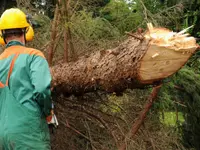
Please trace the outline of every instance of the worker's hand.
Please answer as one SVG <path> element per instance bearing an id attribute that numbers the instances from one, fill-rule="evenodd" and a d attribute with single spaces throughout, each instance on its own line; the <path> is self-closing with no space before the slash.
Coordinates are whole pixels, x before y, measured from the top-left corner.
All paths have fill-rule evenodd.
<path id="1" fill-rule="evenodd" d="M 58 123 L 56 115 L 54 113 L 53 108 L 51 111 L 51 114 L 47 117 L 46 118 L 47 123 L 50 124 L 54 125 L 56 128 L 58 125 Z"/>
<path id="2" fill-rule="evenodd" d="M 46 118 L 47 123 L 51 132 L 54 133 L 54 129 L 58 127 L 58 122 L 56 116 L 53 111 L 52 109 L 51 111 L 51 115 L 50 115 L 47 117 Z"/>

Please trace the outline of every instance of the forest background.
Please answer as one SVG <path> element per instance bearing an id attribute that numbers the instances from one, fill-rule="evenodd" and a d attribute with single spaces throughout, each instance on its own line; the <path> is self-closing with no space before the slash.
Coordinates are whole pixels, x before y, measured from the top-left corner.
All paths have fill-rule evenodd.
<path id="1" fill-rule="evenodd" d="M 200 53 L 197 51 L 190 59 L 184 67 L 173 76 L 164 80 L 163 85 L 155 102 L 142 125 L 136 134 L 131 136 L 127 136 L 131 131 L 133 125 L 136 121 L 145 104 L 152 89 L 152 85 L 141 89 L 132 90 L 128 89 L 122 93 L 109 93 L 98 91 L 79 96 L 69 96 L 53 94 L 53 99 L 56 104 L 56 111 L 60 123 L 59 127 L 52 135 L 52 149 L 59 149 L 82 150 L 111 150 L 120 149 L 121 145 L 125 144 L 127 150 L 182 150 L 186 149 L 191 150 L 200 150 L 200 75 L 200 58 L 199 60 Z M 192 25 L 194 26 L 188 32 L 198 40 L 200 37 L 200 0 L 97 0 L 62 0 L 58 1 L 54 0 L 22 0 L 10 1 L 2 0 L 0 3 L 0 14 L 8 7 L 18 7 L 30 15 L 35 32 L 35 40 L 27 45 L 42 50 L 48 59 L 50 65 L 72 61 L 76 61 L 80 56 L 89 54 L 99 50 L 112 48 L 117 46 L 124 40 L 128 38 L 127 32 L 139 32 L 140 28 L 146 29 L 146 23 L 151 22 L 157 27 L 164 27 L 177 32 Z"/>

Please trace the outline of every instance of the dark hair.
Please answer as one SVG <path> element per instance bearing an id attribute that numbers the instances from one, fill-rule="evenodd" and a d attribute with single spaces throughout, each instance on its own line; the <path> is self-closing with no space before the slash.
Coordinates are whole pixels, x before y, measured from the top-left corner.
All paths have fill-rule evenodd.
<path id="1" fill-rule="evenodd" d="M 25 31 L 25 29 L 20 29 L 22 28 L 18 29 L 19 28 L 15 29 L 7 29 L 2 32 L 3 34 L 4 39 L 15 36 L 18 37 L 23 36 Z"/>

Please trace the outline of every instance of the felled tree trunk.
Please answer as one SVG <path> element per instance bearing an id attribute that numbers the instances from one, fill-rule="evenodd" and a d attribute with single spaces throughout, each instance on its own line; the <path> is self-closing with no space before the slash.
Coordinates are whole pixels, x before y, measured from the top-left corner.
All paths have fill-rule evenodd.
<path id="1" fill-rule="evenodd" d="M 75 62 L 66 63 L 57 65 L 52 68 L 53 81 L 53 85 L 57 91 L 65 93 L 70 94 L 82 93 L 98 89 L 103 90 L 110 92 L 118 91 L 122 91 L 127 88 L 137 88 L 147 84 L 152 84 L 163 79 L 168 77 L 176 72 L 183 66 L 198 47 L 195 38 L 191 37 L 184 33 L 186 30 L 176 33 L 163 28 L 153 28 L 151 24 L 148 25 L 149 30 L 143 35 L 139 34 L 129 35 L 134 36 L 129 38 L 119 46 L 116 48 L 108 50 L 99 51 L 88 56 L 81 57 Z"/>

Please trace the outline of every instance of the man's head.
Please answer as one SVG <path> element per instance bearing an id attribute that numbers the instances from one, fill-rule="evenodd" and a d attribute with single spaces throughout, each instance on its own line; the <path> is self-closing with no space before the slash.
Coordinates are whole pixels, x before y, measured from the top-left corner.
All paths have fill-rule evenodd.
<path id="1" fill-rule="evenodd" d="M 5 43 L 8 43 L 10 41 L 15 40 L 20 42 L 24 44 L 25 44 L 25 38 L 24 37 L 25 29 L 19 29 L 15 28 L 17 29 L 7 29 L 2 31 L 3 35 L 2 33 Z"/>
<path id="2" fill-rule="evenodd" d="M 2 15 L 0 19 L 0 30 L 1 34 L 0 35 L 0 44 L 4 45 L 10 41 L 15 40 L 21 42 L 21 43 L 25 44 L 26 41 L 30 41 L 33 39 L 34 33 L 33 29 L 30 24 L 29 24 L 25 14 L 20 10 L 16 8 L 13 8 L 6 10 Z"/>

